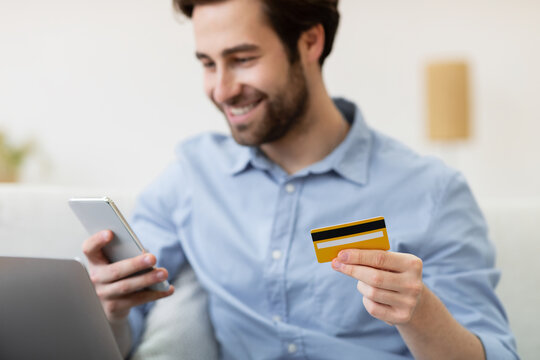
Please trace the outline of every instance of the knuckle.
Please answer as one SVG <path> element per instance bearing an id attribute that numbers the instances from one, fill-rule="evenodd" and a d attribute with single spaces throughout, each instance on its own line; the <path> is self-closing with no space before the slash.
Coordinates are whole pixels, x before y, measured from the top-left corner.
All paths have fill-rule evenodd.
<path id="1" fill-rule="evenodd" d="M 412 293 L 415 297 L 420 295 L 422 291 L 423 287 L 424 286 L 420 283 L 418 282 L 414 284 L 413 283 L 411 290 Z"/>
<path id="2" fill-rule="evenodd" d="M 353 270 L 352 266 L 347 264 L 342 264 L 341 271 L 347 275 L 352 276 Z"/>
<path id="3" fill-rule="evenodd" d="M 98 280 L 98 272 L 97 268 L 90 265 L 88 267 L 88 275 L 93 283 L 96 283 Z"/>
<path id="4" fill-rule="evenodd" d="M 381 287 L 383 284 L 383 277 L 377 272 L 375 272 L 371 277 L 371 285 L 374 287 Z"/>
<path id="5" fill-rule="evenodd" d="M 96 296 L 97 294 L 98 298 L 102 300 L 106 298 L 106 294 L 104 290 L 100 287 L 98 287 L 94 290 L 96 291 Z"/>
<path id="6" fill-rule="evenodd" d="M 386 260 L 386 255 L 384 252 L 380 252 L 376 254 L 374 260 L 375 266 L 378 268 L 382 268 L 385 266 Z"/>
<path id="7" fill-rule="evenodd" d="M 366 291 L 367 295 L 370 299 L 373 299 L 376 300 L 380 293 L 377 288 L 372 287 L 368 287 Z"/>
<path id="8" fill-rule="evenodd" d="M 118 309 L 118 305 L 117 302 L 113 301 L 109 301 L 104 304 L 104 308 L 107 313 L 111 314 L 115 313 Z"/>
<path id="9" fill-rule="evenodd" d="M 348 249 L 346 252 L 348 256 L 348 257 L 347 261 L 351 263 L 360 264 L 364 261 L 363 260 L 362 251 L 357 249 Z"/>
<path id="10" fill-rule="evenodd" d="M 113 265 L 109 269 L 109 273 L 112 279 L 119 279 L 121 277 L 120 270 L 118 267 Z"/>
<path id="11" fill-rule="evenodd" d="M 410 265 L 409 263 L 410 268 L 416 272 L 422 272 L 423 264 L 423 263 L 421 259 L 417 257 L 413 257 L 410 261 Z"/>
<path id="12" fill-rule="evenodd" d="M 121 295 L 125 295 L 130 293 L 131 292 L 131 288 L 127 283 L 123 282 L 118 285 L 118 293 Z"/>
<path id="13" fill-rule="evenodd" d="M 407 292 L 411 294 L 412 296 L 416 297 L 420 295 L 422 291 L 423 287 L 423 283 L 420 281 L 416 281 L 409 283 L 407 287 Z"/>
<path id="14" fill-rule="evenodd" d="M 94 286 L 95 286 L 100 283 L 99 277 L 96 275 L 94 274 L 90 276 L 90 279 Z"/>

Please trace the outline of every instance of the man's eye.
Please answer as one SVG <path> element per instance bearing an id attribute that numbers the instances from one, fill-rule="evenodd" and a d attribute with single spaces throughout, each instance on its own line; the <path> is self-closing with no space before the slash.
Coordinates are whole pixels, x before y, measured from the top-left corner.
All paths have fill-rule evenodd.
<path id="1" fill-rule="evenodd" d="M 239 58 L 236 58 L 235 61 L 236 63 L 243 64 L 247 63 L 255 59 L 255 57 L 243 57 Z"/>
<path id="2" fill-rule="evenodd" d="M 202 64 L 204 68 L 211 69 L 215 67 L 215 63 L 213 62 L 203 62 Z"/>

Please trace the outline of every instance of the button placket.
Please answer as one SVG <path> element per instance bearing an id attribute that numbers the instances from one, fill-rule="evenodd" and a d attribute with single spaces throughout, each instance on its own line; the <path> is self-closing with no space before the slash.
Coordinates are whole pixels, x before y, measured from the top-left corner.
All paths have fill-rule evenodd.
<path id="1" fill-rule="evenodd" d="M 272 251 L 272 258 L 275 260 L 280 260 L 282 256 L 282 252 L 279 250 L 276 250 Z"/>
<path id="2" fill-rule="evenodd" d="M 295 187 L 294 184 L 290 183 L 287 183 L 285 187 L 285 191 L 290 194 L 294 192 L 295 191 Z"/>
<path id="3" fill-rule="evenodd" d="M 297 352 L 298 349 L 297 348 L 296 344 L 292 343 L 289 343 L 287 347 L 287 350 L 289 354 L 293 354 Z"/>
<path id="4" fill-rule="evenodd" d="M 277 325 L 286 320 L 287 309 L 286 298 L 285 270 L 287 253 L 290 243 L 292 234 L 291 233 L 296 214 L 296 204 L 298 200 L 297 187 L 291 182 L 283 182 L 280 187 L 275 212 L 271 235 L 268 263 L 266 270 L 267 288 L 268 299 L 273 322 Z"/>

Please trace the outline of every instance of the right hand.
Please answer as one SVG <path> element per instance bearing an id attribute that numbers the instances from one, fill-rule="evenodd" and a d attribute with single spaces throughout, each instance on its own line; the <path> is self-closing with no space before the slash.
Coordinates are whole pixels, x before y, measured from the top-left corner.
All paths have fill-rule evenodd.
<path id="1" fill-rule="evenodd" d="M 156 262 L 155 256 L 146 252 L 139 256 L 113 263 L 109 262 L 103 253 L 101 249 L 113 239 L 113 232 L 106 230 L 93 235 L 84 242 L 82 248 L 88 260 L 90 276 L 110 324 L 125 322 L 131 308 L 149 302 L 171 295 L 174 291 L 174 287 L 170 286 L 168 290 L 162 292 L 143 289 L 167 279 L 169 274 L 165 268 L 157 268 L 145 273 L 131 277 L 127 277 L 137 272 L 154 266 Z"/>

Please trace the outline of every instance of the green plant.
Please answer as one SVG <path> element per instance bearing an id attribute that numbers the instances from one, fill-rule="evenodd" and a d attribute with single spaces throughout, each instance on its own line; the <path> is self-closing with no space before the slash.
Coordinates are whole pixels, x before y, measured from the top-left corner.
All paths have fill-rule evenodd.
<path id="1" fill-rule="evenodd" d="M 19 146 L 14 145 L 9 141 L 4 133 L 0 132 L 0 181 L 16 181 L 17 179 L 19 170 L 25 160 L 31 152 L 33 148 L 33 144 L 29 142 Z"/>

